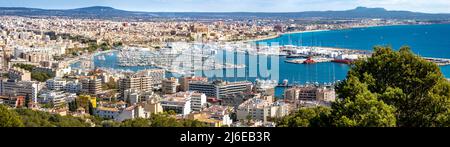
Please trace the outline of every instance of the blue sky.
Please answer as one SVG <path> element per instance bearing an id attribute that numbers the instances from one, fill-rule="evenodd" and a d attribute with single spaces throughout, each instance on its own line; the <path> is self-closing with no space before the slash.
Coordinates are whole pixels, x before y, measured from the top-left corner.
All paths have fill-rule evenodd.
<path id="1" fill-rule="evenodd" d="M 450 0 L 0 0 L 0 7 L 27 7 L 53 9 L 67 9 L 94 6 L 108 6 L 120 9 L 137 11 L 160 12 L 295 12 L 317 10 L 343 10 L 352 9 L 358 6 L 375 7 L 382 7 L 391 10 L 406 10 L 419 12 L 438 13 L 450 13 Z"/>

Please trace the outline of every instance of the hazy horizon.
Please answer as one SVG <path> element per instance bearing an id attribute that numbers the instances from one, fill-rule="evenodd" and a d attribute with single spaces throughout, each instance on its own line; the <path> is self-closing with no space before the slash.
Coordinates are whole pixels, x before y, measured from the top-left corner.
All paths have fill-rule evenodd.
<path id="1" fill-rule="evenodd" d="M 47 9 L 71 9 L 98 6 L 112 7 L 117 9 L 130 11 L 153 12 L 265 12 L 269 13 L 286 12 L 323 11 L 330 11 L 349 10 L 360 6 L 372 8 L 384 8 L 388 10 L 410 11 L 414 12 L 433 13 L 450 13 L 450 1 L 446 0 L 437 0 L 433 1 L 423 0 L 417 0 L 413 2 L 406 0 L 285 0 L 280 2 L 279 0 L 193 0 L 109 0 L 79 0 L 77 1 L 61 0 L 7 0 L 5 1 L 0 1 L 0 7 L 21 7 Z"/>

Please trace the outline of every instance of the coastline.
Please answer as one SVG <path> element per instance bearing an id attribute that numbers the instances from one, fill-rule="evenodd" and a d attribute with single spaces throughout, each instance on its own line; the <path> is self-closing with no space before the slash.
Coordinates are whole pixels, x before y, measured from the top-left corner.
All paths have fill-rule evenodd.
<path id="1" fill-rule="evenodd" d="M 316 32 L 331 31 L 329 30 L 310 30 L 306 31 L 296 31 L 288 32 L 278 33 L 275 35 L 267 36 L 260 38 L 252 39 L 243 41 L 239 41 L 244 43 L 253 42 L 262 41 L 276 38 L 281 37 L 283 35 L 293 34 L 306 33 Z"/>
<path id="2" fill-rule="evenodd" d="M 306 33 L 319 32 L 332 31 L 336 31 L 352 29 L 361 29 L 368 28 L 383 27 L 400 26 L 419 25 L 429 25 L 440 24 L 438 23 L 432 23 L 430 24 L 399 24 L 385 25 L 381 25 L 363 26 L 358 26 L 346 28 L 340 29 L 327 29 L 317 30 L 299 31 L 295 31 L 289 32 L 279 33 L 276 35 L 268 36 L 261 38 L 253 39 L 242 41 L 240 41 L 246 43 L 251 42 L 255 42 L 267 40 L 274 39 L 280 37 L 284 35 L 297 34 Z"/>

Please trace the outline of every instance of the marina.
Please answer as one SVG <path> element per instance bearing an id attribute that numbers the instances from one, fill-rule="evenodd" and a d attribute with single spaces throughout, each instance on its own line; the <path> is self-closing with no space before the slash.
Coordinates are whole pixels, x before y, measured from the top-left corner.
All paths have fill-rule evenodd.
<path id="1" fill-rule="evenodd" d="M 137 62 L 119 62 L 118 58 L 120 51 L 116 50 L 100 54 L 94 56 L 104 55 L 107 60 L 98 60 L 99 58 L 92 58 L 95 62 L 96 69 L 97 68 L 126 72 L 134 72 L 154 68 L 165 68 L 168 72 L 172 72 L 168 76 L 174 75 L 193 74 L 197 76 L 205 76 L 211 79 L 221 79 L 231 81 L 247 80 L 252 81 L 256 79 L 268 79 L 261 75 L 253 75 L 247 74 L 256 67 L 252 67 L 247 61 L 242 66 L 236 62 L 228 62 L 236 65 L 229 65 L 228 68 L 223 68 L 225 60 L 231 55 L 238 59 L 249 59 L 267 56 L 280 61 L 278 65 L 280 70 L 278 74 L 278 81 L 285 79 L 292 81 L 289 85 L 317 82 L 322 83 L 332 82 L 345 79 L 347 73 L 350 66 L 344 64 L 350 64 L 354 59 L 362 58 L 370 56 L 372 50 L 364 48 L 364 46 L 358 46 L 358 42 L 355 42 L 356 46 L 314 46 L 313 44 L 291 45 L 281 41 L 279 46 L 271 46 L 257 45 L 250 43 L 210 43 L 203 45 L 200 43 L 193 43 L 196 49 L 192 52 L 188 50 L 184 52 L 181 52 L 180 46 L 185 49 L 189 49 L 190 44 L 171 44 L 173 50 L 184 54 L 184 58 L 178 57 L 172 60 L 176 63 L 175 59 L 182 59 L 183 66 L 178 64 L 180 68 L 167 68 L 168 66 L 162 66 L 152 65 L 152 63 L 146 61 L 154 61 L 163 57 L 161 56 L 153 60 L 144 60 Z M 424 58 L 439 65 L 444 75 L 448 78 L 450 73 L 449 58 L 444 54 L 431 55 L 424 50 L 420 50 L 420 56 L 425 56 Z M 141 52 L 134 54 L 129 54 L 129 60 L 132 57 L 139 57 L 143 54 L 148 57 L 156 56 L 160 52 L 170 55 L 170 52 L 165 52 L 163 47 L 161 51 L 155 50 L 145 49 Z M 203 54 L 210 54 L 208 60 L 203 60 L 204 66 L 213 65 L 214 61 L 217 65 L 216 68 L 202 68 L 202 70 L 195 70 L 190 66 L 193 61 L 196 69 L 202 65 L 201 55 L 203 50 Z M 328 58 L 322 61 L 317 64 L 303 64 L 304 60 L 312 54 L 312 59 L 319 58 Z M 283 93 L 283 86 L 276 88 L 277 97 Z M 314 37 L 320 38 L 329 32 L 322 32 Z M 238 73 L 247 73 L 246 75 L 240 77 Z M 417 52 L 415 46 L 411 46 L 412 50 Z M 390 29 L 390 27 L 382 27 L 378 29 Z M 233 75 L 223 74 L 229 72 L 234 73 Z M 117 65 L 118 63 L 130 63 L 126 64 Z M 223 75 L 218 77 L 209 75 Z M 146 52 L 155 53 L 146 55 Z M 349 31 L 360 31 L 357 29 Z M 197 57 L 195 60 L 190 57 Z M 139 62 L 142 66 L 137 66 Z M 298 56 L 291 58 L 289 56 Z M 339 31 L 330 31 L 333 32 L 341 32 Z M 158 62 L 164 63 L 162 60 Z M 370 31 L 370 28 L 365 29 Z M 327 45 L 323 42 L 322 45 Z M 307 38 L 305 34 L 302 35 Z"/>

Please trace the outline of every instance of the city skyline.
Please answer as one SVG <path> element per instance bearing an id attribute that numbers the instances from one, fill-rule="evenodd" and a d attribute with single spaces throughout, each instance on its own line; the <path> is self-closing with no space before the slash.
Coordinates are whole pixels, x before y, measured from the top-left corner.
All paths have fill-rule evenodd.
<path id="1" fill-rule="evenodd" d="M 345 10 L 352 9 L 359 6 L 368 7 L 379 7 L 391 10 L 402 10 L 418 12 L 433 13 L 449 13 L 450 1 L 442 0 L 431 1 L 423 0 L 418 0 L 413 3 L 406 0 L 285 0 L 282 2 L 275 0 L 267 0 L 263 1 L 255 0 L 169 0 L 130 0 L 126 1 L 120 0 L 81 0 L 77 1 L 57 0 L 16 0 L 14 1 L 0 1 L 0 7 L 23 7 L 49 9 L 70 9 L 94 6 L 103 6 L 132 11 L 159 12 L 292 12 L 315 11 L 338 10 Z"/>

